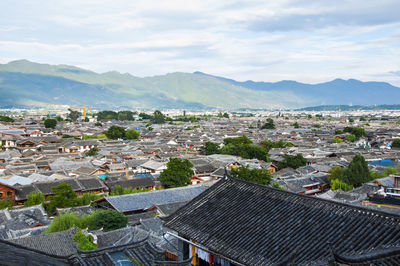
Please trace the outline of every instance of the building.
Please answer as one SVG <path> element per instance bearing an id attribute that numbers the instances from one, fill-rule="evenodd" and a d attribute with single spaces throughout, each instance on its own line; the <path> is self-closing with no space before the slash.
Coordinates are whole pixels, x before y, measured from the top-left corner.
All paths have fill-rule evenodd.
<path id="1" fill-rule="evenodd" d="M 335 254 L 367 254 L 373 250 L 385 250 L 388 246 L 400 247 L 400 216 L 390 214 L 382 212 L 288 192 L 232 178 L 226 177 L 174 213 L 164 219 L 164 226 L 178 233 L 177 237 L 181 239 L 180 249 L 186 258 L 197 254 L 201 258 L 194 263 L 209 263 L 206 259 L 210 254 L 214 258 L 235 265 L 327 265 L 334 262 L 333 249 Z"/>

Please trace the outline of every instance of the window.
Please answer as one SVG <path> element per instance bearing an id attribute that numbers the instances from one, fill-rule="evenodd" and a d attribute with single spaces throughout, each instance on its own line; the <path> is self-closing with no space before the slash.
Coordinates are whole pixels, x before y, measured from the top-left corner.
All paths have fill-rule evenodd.
<path id="1" fill-rule="evenodd" d="M 0 192 L 0 198 L 3 198 L 3 194 L 4 193 Z"/>
<path id="2" fill-rule="evenodd" d="M 8 191 L 7 194 L 8 197 L 12 197 L 12 194 L 14 194 L 10 191 Z"/>

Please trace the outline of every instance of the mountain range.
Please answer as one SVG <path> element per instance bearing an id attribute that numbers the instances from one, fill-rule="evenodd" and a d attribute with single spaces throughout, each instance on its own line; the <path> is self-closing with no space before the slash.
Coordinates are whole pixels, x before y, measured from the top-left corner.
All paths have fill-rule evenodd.
<path id="1" fill-rule="evenodd" d="M 98 73 L 73 66 L 41 64 L 23 60 L 19 60 L 0 65 L 0 107 L 33 107 L 44 106 L 49 104 L 76 105 L 80 106 L 84 104 L 100 109 L 142 108 L 151 109 L 157 108 L 196 109 L 216 108 L 221 109 L 230 109 L 249 108 L 256 109 L 299 108 L 318 105 L 334 105 L 347 104 L 362 105 L 399 104 L 400 88 L 384 82 L 364 82 L 353 79 L 346 80 L 336 79 L 329 82 L 316 84 L 307 84 L 294 81 L 266 82 L 259 82 L 249 81 L 241 82 L 200 72 L 188 73 L 177 72 L 168 74 L 143 78 L 117 72 Z"/>

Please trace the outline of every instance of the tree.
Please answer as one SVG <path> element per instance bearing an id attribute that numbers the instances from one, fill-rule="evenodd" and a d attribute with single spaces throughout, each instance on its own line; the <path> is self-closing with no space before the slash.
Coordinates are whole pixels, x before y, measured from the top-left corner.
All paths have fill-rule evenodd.
<path id="1" fill-rule="evenodd" d="M 268 118 L 266 122 L 261 128 L 262 129 L 274 129 L 276 128 L 273 120 L 274 119 Z"/>
<path id="2" fill-rule="evenodd" d="M 369 182 L 371 179 L 370 170 L 369 172 L 368 164 L 365 160 L 365 159 L 361 154 L 357 154 L 350 163 L 348 168 L 346 170 L 343 177 L 343 181 L 355 187 L 361 186 L 364 182 Z"/>
<path id="3" fill-rule="evenodd" d="M 98 246 L 97 245 L 93 243 L 93 237 L 90 235 L 85 235 L 80 228 L 77 233 L 74 235 L 73 240 L 77 245 L 78 243 L 78 248 L 85 251 L 97 249 Z"/>
<path id="4" fill-rule="evenodd" d="M 74 202 L 74 206 L 83 206 L 88 205 L 92 202 L 101 198 L 101 196 L 97 194 L 89 192 L 85 192 L 87 193 L 83 193 L 82 196 L 77 197 Z"/>
<path id="5" fill-rule="evenodd" d="M 343 133 L 343 131 L 339 129 L 336 129 L 335 131 L 335 135 L 339 135 Z"/>
<path id="6" fill-rule="evenodd" d="M 75 122 L 82 114 L 79 112 L 74 110 L 68 109 L 69 113 L 67 116 L 70 120 Z"/>
<path id="7" fill-rule="evenodd" d="M 293 147 L 294 145 L 294 144 L 290 142 L 286 142 L 282 140 L 276 141 L 267 140 L 263 140 L 261 143 L 261 145 L 267 149 L 268 151 L 273 148 L 278 148 Z"/>
<path id="8" fill-rule="evenodd" d="M 338 137 L 334 137 L 332 140 L 333 143 L 342 143 L 343 141 L 344 140 Z"/>
<path id="9" fill-rule="evenodd" d="M 295 122 L 293 125 L 293 127 L 297 129 L 301 127 L 299 125 L 298 122 Z"/>
<path id="10" fill-rule="evenodd" d="M 222 116 L 225 118 L 229 118 L 229 114 L 225 112 Z"/>
<path id="11" fill-rule="evenodd" d="M 343 131 L 343 132 L 352 134 L 354 135 L 356 139 L 358 139 L 364 136 L 366 136 L 366 133 L 364 129 L 363 128 L 351 127 L 345 127 Z"/>
<path id="12" fill-rule="evenodd" d="M 57 124 L 57 120 L 55 119 L 51 119 L 49 118 L 44 121 L 45 128 L 52 128 L 54 129 Z"/>
<path id="13" fill-rule="evenodd" d="M 0 201 L 0 209 L 2 209 L 11 208 L 13 205 L 13 203 L 11 199 L 7 197 L 5 199 L 1 200 Z"/>
<path id="14" fill-rule="evenodd" d="M 24 204 L 25 207 L 33 206 L 37 205 L 42 204 L 45 202 L 45 198 L 43 194 L 40 192 L 35 192 L 33 191 L 27 195 L 27 200 Z"/>
<path id="15" fill-rule="evenodd" d="M 70 212 L 66 212 L 54 218 L 48 227 L 45 232 L 46 234 L 51 233 L 63 231 L 67 230 L 75 226 L 76 227 L 80 228 L 84 228 L 88 225 L 82 225 L 82 219 L 79 217 L 74 213 Z"/>
<path id="16" fill-rule="evenodd" d="M 171 158 L 167 164 L 167 168 L 162 171 L 159 178 L 163 186 L 170 188 L 177 187 L 186 186 L 191 183 L 190 179 L 194 174 L 193 168 L 193 164 L 189 160 L 185 159 L 183 160 L 179 158 Z"/>
<path id="17" fill-rule="evenodd" d="M 0 121 L 3 122 L 14 122 L 15 120 L 14 119 L 7 116 L 0 116 Z"/>
<path id="18" fill-rule="evenodd" d="M 155 112 L 154 110 L 153 117 L 153 123 L 157 124 L 161 124 L 165 123 L 166 118 L 165 117 L 163 113 L 162 115 L 162 112 L 158 110 L 156 110 Z"/>
<path id="19" fill-rule="evenodd" d="M 347 169 L 336 165 L 334 166 L 332 166 L 328 172 L 329 173 L 328 178 L 328 180 L 339 179 L 337 180 L 342 180 L 345 172 L 346 170 Z"/>
<path id="20" fill-rule="evenodd" d="M 75 192 L 73 191 L 72 186 L 65 183 L 66 182 L 61 182 L 58 186 L 54 187 L 51 188 L 52 192 L 54 195 L 50 197 L 50 202 L 48 206 L 48 211 L 50 212 L 54 212 L 55 208 L 65 208 L 74 206 L 77 196 Z"/>
<path id="21" fill-rule="evenodd" d="M 135 140 L 139 139 L 140 133 L 134 129 L 129 129 L 125 132 L 127 133 L 125 134 L 127 138 L 131 140 Z"/>
<path id="22" fill-rule="evenodd" d="M 98 155 L 99 149 L 96 147 L 92 147 L 94 148 L 90 148 L 85 154 L 85 156 L 94 156 Z"/>
<path id="23" fill-rule="evenodd" d="M 231 171 L 231 175 L 236 178 L 238 178 L 247 181 L 264 185 L 267 185 L 271 183 L 271 175 L 269 174 L 267 169 L 251 169 L 250 170 L 249 165 L 244 166 L 242 165 L 236 169 L 232 169 Z"/>
<path id="24" fill-rule="evenodd" d="M 129 194 L 137 193 L 146 192 L 150 191 L 152 189 L 148 189 L 143 187 L 139 188 L 135 188 L 129 187 L 125 188 L 119 185 L 115 185 L 117 186 L 114 186 L 110 194 L 112 196 L 122 195 Z"/>
<path id="25" fill-rule="evenodd" d="M 343 191 L 348 191 L 353 189 L 353 186 L 346 183 L 338 179 L 332 179 L 330 182 L 331 189 L 333 190 L 337 190 L 339 189 Z"/>
<path id="26" fill-rule="evenodd" d="M 345 140 L 347 141 L 354 142 L 356 140 L 356 136 L 353 134 L 348 134 L 345 136 Z"/>
<path id="27" fill-rule="evenodd" d="M 106 209 L 108 210 L 100 210 L 96 211 L 92 214 L 92 218 L 90 223 L 89 225 L 89 229 L 93 230 L 97 230 L 98 229 L 103 228 L 103 231 L 110 231 L 125 227 L 126 226 L 128 222 L 128 218 L 122 213 L 114 210 Z"/>
<path id="28" fill-rule="evenodd" d="M 391 147 L 394 148 L 400 148 L 400 139 L 398 138 L 396 138 L 392 143 Z"/>
<path id="29" fill-rule="evenodd" d="M 97 127 L 102 127 L 102 123 L 101 122 L 97 122 L 93 125 Z"/>
<path id="30" fill-rule="evenodd" d="M 106 133 L 104 134 L 110 139 L 120 139 L 124 138 L 126 133 L 124 128 L 119 126 L 114 125 L 110 127 L 109 127 Z"/>
<path id="31" fill-rule="evenodd" d="M 307 162 L 307 161 L 300 152 L 298 154 L 294 156 L 288 155 L 283 155 L 284 159 L 283 161 L 278 163 L 278 167 L 281 169 L 288 167 L 290 167 L 294 169 L 296 169 L 302 166 L 305 166 Z"/>
<path id="32" fill-rule="evenodd" d="M 207 141 L 205 144 L 202 148 L 203 153 L 205 153 L 205 155 L 209 155 L 216 154 L 220 153 L 220 149 L 218 144 L 213 142 Z"/>
<path id="33" fill-rule="evenodd" d="M 226 145 L 231 144 L 235 145 L 246 144 L 252 144 L 252 142 L 247 136 L 243 135 L 241 137 L 231 138 L 225 138 L 224 140 L 224 144 Z"/>

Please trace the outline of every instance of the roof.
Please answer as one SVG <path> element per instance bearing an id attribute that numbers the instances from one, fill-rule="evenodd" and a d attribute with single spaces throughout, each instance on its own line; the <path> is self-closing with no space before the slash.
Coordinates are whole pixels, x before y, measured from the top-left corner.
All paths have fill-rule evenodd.
<path id="1" fill-rule="evenodd" d="M 106 182 L 106 184 L 112 191 L 116 185 L 120 186 L 124 188 L 133 188 L 150 187 L 154 187 L 155 185 L 155 183 L 153 179 L 149 178 L 133 178 L 135 179 L 123 180 L 119 180 L 110 182 Z"/>
<path id="2" fill-rule="evenodd" d="M 72 228 L 71 229 L 64 231 L 48 234 L 36 236 L 27 237 L 16 239 L 10 240 L 10 242 L 16 243 L 26 247 L 32 248 L 38 250 L 40 250 L 49 254 L 60 256 L 66 256 L 71 255 L 77 252 L 77 247 L 72 240 L 74 235 L 77 233 L 76 229 Z"/>
<path id="3" fill-rule="evenodd" d="M 29 265 L 33 265 L 38 266 L 43 265 L 47 265 L 51 266 L 52 265 L 56 266 L 63 265 L 69 265 L 66 260 L 52 256 L 36 250 L 24 247 L 20 245 L 6 241 L 0 239 L 0 244 L 1 256 L 2 264 L 7 265 Z"/>
<path id="4" fill-rule="evenodd" d="M 141 165 L 142 168 L 148 168 L 146 169 L 156 170 L 165 166 L 167 164 L 164 162 L 160 162 L 152 160 L 150 160 L 146 162 Z"/>
<path id="5" fill-rule="evenodd" d="M 308 196 L 300 195 L 232 178 L 224 178 L 174 213 L 165 218 L 165 226 L 177 232 L 186 239 L 191 239 L 215 252 L 223 255 L 241 264 L 250 265 L 269 265 L 283 262 L 294 255 L 293 264 L 326 264 L 331 258 L 328 243 L 332 243 L 336 250 L 340 253 L 365 250 L 384 245 L 393 245 L 400 244 L 400 216 Z"/>
<path id="6" fill-rule="evenodd" d="M 192 199 L 207 189 L 201 185 L 197 185 L 195 186 L 191 186 L 175 188 L 160 190 L 138 193 L 122 195 L 121 196 L 105 197 L 104 199 L 108 202 L 117 210 L 123 212 L 127 212 L 147 209 L 153 207 L 154 205 L 167 203 L 187 201 Z"/>

